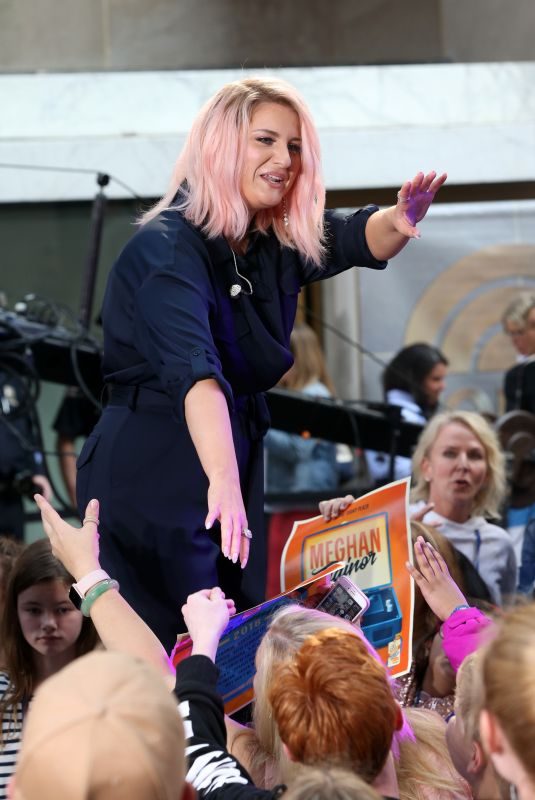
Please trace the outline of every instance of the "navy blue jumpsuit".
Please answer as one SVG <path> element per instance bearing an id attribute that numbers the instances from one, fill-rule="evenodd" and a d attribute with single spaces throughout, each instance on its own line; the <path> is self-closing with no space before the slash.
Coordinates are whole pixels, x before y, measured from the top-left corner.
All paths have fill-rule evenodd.
<path id="1" fill-rule="evenodd" d="M 170 650 L 183 624 L 179 609 L 190 592 L 220 584 L 242 609 L 264 600 L 266 557 L 264 534 L 262 438 L 270 422 L 263 392 L 274 386 L 293 363 L 289 345 L 300 287 L 359 265 L 382 269 L 387 263 L 376 261 L 367 247 L 364 231 L 367 219 L 377 208 L 372 205 L 344 219 L 326 211 L 328 253 L 323 268 L 303 260 L 296 251 L 281 246 L 274 235 L 251 234 L 246 255 L 237 257 L 238 269 L 253 285 L 253 294 L 230 297 L 230 285 L 243 282 L 236 275 L 231 249 L 224 237 L 209 239 L 175 210 L 168 210 L 139 229 L 123 250 L 110 273 L 103 306 L 104 351 L 103 370 L 111 399 L 79 456 L 77 490 L 79 510 L 82 515 L 90 498 L 100 499 L 101 564 L 121 584 L 121 592 Z M 219 556 L 219 526 L 205 532 L 208 483 L 184 420 L 184 398 L 194 382 L 208 377 L 216 380 L 227 399 L 248 522 L 254 536 L 246 570 Z"/>

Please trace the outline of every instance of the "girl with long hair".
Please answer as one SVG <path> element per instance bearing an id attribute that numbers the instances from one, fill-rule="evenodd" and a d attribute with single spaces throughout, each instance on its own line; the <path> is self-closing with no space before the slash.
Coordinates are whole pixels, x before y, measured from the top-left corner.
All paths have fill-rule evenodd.
<path id="1" fill-rule="evenodd" d="M 0 674 L 0 719 L 1 725 L 0 758 L 0 799 L 5 798 L 6 784 L 14 769 L 20 742 L 22 725 L 34 692 L 41 683 L 75 658 L 95 648 L 98 638 L 92 622 L 76 609 L 69 598 L 69 590 L 74 579 L 52 553 L 48 540 L 38 540 L 24 549 L 13 566 L 6 590 L 0 633 L 3 649 L 3 659 Z"/>
<path id="2" fill-rule="evenodd" d="M 387 404 L 400 408 L 401 420 L 425 426 L 427 421 L 438 409 L 441 395 L 444 390 L 449 361 L 439 349 L 426 343 L 415 343 L 401 349 L 386 366 L 382 376 L 382 382 L 384 399 Z M 388 454 L 371 451 L 366 451 L 366 459 L 370 474 L 376 482 L 384 482 L 389 475 L 390 459 Z M 411 459 L 403 456 L 396 456 L 394 466 L 394 479 L 411 475 Z"/>
<path id="3" fill-rule="evenodd" d="M 444 387 L 449 362 L 443 353 L 436 347 L 425 343 L 416 343 L 403 348 L 398 352 L 386 367 L 382 377 L 383 391 L 387 403 L 400 406 L 404 412 L 402 417 L 408 421 L 426 422 L 437 409 Z"/>

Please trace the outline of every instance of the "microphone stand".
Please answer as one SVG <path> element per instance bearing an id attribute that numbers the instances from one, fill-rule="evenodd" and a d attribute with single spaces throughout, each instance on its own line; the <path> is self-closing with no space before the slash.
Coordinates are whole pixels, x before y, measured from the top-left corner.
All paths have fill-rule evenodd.
<path id="1" fill-rule="evenodd" d="M 389 456 L 389 463 L 388 482 L 393 482 L 395 479 L 395 462 L 398 451 L 398 447 L 401 431 L 400 426 L 402 419 L 401 408 L 393 406 L 388 406 L 386 410 L 387 417 L 389 420 L 391 427 L 391 440 Z"/>
<path id="2" fill-rule="evenodd" d="M 110 182 L 110 175 L 98 172 L 96 181 L 100 188 L 93 202 L 91 220 L 89 246 L 82 283 L 78 319 L 85 332 L 89 331 L 93 306 L 95 286 L 98 269 L 104 216 L 106 204 L 106 197 L 102 189 Z"/>

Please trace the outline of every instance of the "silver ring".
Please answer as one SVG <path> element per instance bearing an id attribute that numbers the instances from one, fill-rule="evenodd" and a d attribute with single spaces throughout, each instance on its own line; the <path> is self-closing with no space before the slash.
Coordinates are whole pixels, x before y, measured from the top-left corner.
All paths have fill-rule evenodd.
<path id="1" fill-rule="evenodd" d="M 247 528 L 242 530 L 242 536 L 243 536 L 248 539 L 251 540 L 253 537 L 252 533 L 250 529 Z"/>
<path id="2" fill-rule="evenodd" d="M 99 524 L 99 518 L 93 515 L 89 514 L 85 516 L 83 520 L 82 525 L 84 525 L 88 522 L 92 522 L 98 526 Z"/>
<path id="3" fill-rule="evenodd" d="M 397 193 L 397 198 L 398 202 L 405 203 L 411 202 L 410 201 L 411 197 L 402 197 L 400 192 Z"/>

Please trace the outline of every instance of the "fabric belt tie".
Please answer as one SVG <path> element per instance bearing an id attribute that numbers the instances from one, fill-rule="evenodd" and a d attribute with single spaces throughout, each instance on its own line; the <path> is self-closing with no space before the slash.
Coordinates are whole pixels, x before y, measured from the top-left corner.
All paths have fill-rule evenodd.
<path id="1" fill-rule="evenodd" d="M 131 410 L 157 408 L 167 409 L 172 412 L 174 408 L 173 402 L 168 395 L 160 391 L 141 386 L 108 384 L 108 405 L 115 406 L 127 406 Z M 254 394 L 250 395 L 239 395 L 234 398 L 234 404 L 236 412 L 246 417 L 249 429 L 250 438 L 254 441 L 258 441 L 263 438 L 270 425 L 270 415 L 264 394 Z"/>

